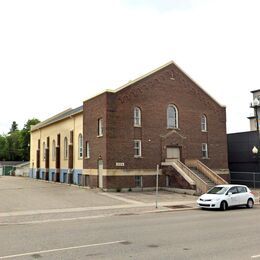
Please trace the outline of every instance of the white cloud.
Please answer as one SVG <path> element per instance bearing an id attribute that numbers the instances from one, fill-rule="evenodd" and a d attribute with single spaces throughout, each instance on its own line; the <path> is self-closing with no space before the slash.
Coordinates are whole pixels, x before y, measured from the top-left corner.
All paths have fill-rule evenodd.
<path id="1" fill-rule="evenodd" d="M 13 120 L 18 121 L 20 128 L 30 117 L 37 117 L 42 120 L 69 107 L 81 105 L 82 101 L 107 88 L 115 88 L 138 76 L 172 59 L 200 84 L 208 92 L 220 102 L 227 106 L 228 132 L 249 130 L 249 123 L 246 118 L 251 113 L 248 105 L 251 99 L 250 90 L 259 88 L 260 84 L 258 73 L 260 54 L 260 40 L 258 30 L 260 1 L 193 1 L 141 1 L 100 1 L 53 1 L 0 1 L 0 112 L 0 132 L 7 132 Z"/>

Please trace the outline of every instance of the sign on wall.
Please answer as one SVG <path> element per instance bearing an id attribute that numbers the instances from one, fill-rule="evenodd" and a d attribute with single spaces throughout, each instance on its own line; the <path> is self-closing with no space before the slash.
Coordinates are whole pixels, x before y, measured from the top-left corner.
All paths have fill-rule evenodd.
<path id="1" fill-rule="evenodd" d="M 125 164 L 124 162 L 116 162 L 116 166 L 118 167 L 122 167 L 126 165 Z"/>

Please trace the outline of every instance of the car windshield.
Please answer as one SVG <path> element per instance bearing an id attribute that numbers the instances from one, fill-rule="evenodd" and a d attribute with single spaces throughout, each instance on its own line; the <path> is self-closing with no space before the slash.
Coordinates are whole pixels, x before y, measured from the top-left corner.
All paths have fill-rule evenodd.
<path id="1" fill-rule="evenodd" d="M 226 192 L 228 188 L 226 187 L 214 187 L 208 191 L 207 194 L 219 194 L 220 195 L 225 193 Z"/>

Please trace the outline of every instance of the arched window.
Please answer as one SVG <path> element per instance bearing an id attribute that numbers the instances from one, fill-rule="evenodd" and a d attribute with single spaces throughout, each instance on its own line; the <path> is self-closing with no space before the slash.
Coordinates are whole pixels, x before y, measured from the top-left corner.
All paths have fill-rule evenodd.
<path id="1" fill-rule="evenodd" d="M 47 159 L 46 158 L 46 149 L 45 142 L 43 142 L 43 148 L 42 146 L 43 152 L 42 150 L 43 154 L 42 152 L 43 156 L 43 160 Z"/>
<path id="2" fill-rule="evenodd" d="M 68 159 L 68 140 L 66 136 L 64 139 L 64 159 Z"/>
<path id="3" fill-rule="evenodd" d="M 201 118 L 201 131 L 206 132 L 207 130 L 207 119 L 205 115 L 202 115 Z"/>
<path id="4" fill-rule="evenodd" d="M 138 107 L 134 107 L 134 126 L 136 127 L 140 127 L 141 125 L 141 109 Z"/>
<path id="5" fill-rule="evenodd" d="M 168 106 L 167 111 L 167 128 L 178 128 L 178 112 L 177 108 L 173 105 L 172 104 Z"/>
<path id="6" fill-rule="evenodd" d="M 83 158 L 83 138 L 82 134 L 79 134 L 78 139 L 78 156 L 79 158 Z"/>
<path id="7" fill-rule="evenodd" d="M 52 160 L 54 161 L 56 158 L 56 145 L 55 140 L 53 140 L 52 145 Z"/>

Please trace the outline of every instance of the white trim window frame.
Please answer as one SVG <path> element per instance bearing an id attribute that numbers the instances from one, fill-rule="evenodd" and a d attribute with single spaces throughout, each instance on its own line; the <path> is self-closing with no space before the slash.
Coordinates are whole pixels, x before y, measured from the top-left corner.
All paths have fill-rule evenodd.
<path id="1" fill-rule="evenodd" d="M 207 159 L 208 157 L 208 147 L 207 143 L 202 143 L 202 158 Z"/>
<path id="2" fill-rule="evenodd" d="M 141 109 L 138 107 L 134 107 L 134 127 L 141 127 Z"/>
<path id="3" fill-rule="evenodd" d="M 89 141 L 86 141 L 86 158 L 89 159 L 90 157 L 90 146 Z"/>
<path id="4" fill-rule="evenodd" d="M 168 104 L 167 111 L 167 128 L 170 129 L 177 129 L 178 127 L 178 110 L 176 106 L 172 104 L 170 104 L 169 106 Z"/>
<path id="5" fill-rule="evenodd" d="M 104 119 L 100 118 L 98 120 L 98 137 L 104 136 L 103 135 L 103 120 Z"/>
<path id="6" fill-rule="evenodd" d="M 142 155 L 142 147 L 141 140 L 134 140 L 134 157 L 136 158 L 140 158 Z"/>
<path id="7" fill-rule="evenodd" d="M 81 133 L 80 133 L 78 137 L 78 158 L 81 159 L 83 158 L 83 137 Z"/>
<path id="8" fill-rule="evenodd" d="M 206 115 L 203 114 L 201 117 L 201 131 L 203 132 L 207 132 L 207 119 Z"/>

